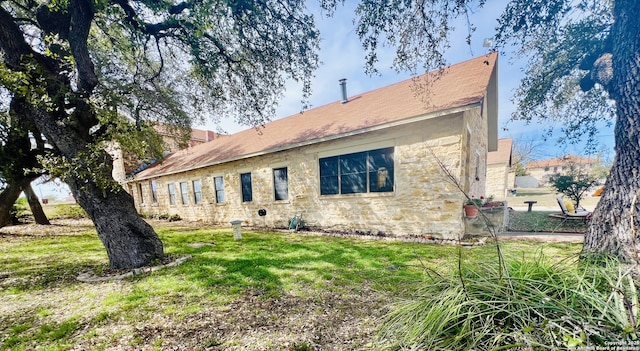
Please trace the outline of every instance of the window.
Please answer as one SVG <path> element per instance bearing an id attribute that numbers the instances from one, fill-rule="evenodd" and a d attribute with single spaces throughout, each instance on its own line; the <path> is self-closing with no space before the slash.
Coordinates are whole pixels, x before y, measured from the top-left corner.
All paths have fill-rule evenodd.
<path id="1" fill-rule="evenodd" d="M 140 204 L 144 204 L 144 198 L 142 190 L 142 183 L 138 183 L 138 192 L 140 200 Z"/>
<path id="2" fill-rule="evenodd" d="M 225 202 L 224 181 L 222 176 L 218 176 L 213 178 L 214 182 L 214 186 L 215 192 L 216 203 L 223 203 Z"/>
<path id="3" fill-rule="evenodd" d="M 201 204 L 202 202 L 202 191 L 201 180 L 194 180 L 192 183 L 193 188 L 194 202 L 196 204 Z"/>
<path id="4" fill-rule="evenodd" d="M 156 180 L 152 180 L 151 182 L 150 180 L 150 185 L 151 193 L 152 203 L 157 204 L 158 201 L 157 196 L 157 184 Z"/>
<path id="5" fill-rule="evenodd" d="M 252 200 L 252 184 L 251 173 L 242 173 L 241 175 L 240 173 L 241 181 L 242 201 L 245 202 L 251 202 Z"/>
<path id="6" fill-rule="evenodd" d="M 182 203 L 183 205 L 187 205 L 189 203 L 188 196 L 188 190 L 187 183 L 185 182 L 180 182 L 181 197 Z"/>
<path id="7" fill-rule="evenodd" d="M 288 177 L 287 168 L 285 167 L 283 168 L 273 169 L 274 185 L 274 194 L 275 200 L 288 200 Z"/>
<path id="8" fill-rule="evenodd" d="M 174 183 L 170 183 L 169 185 L 168 183 L 169 202 L 170 205 L 175 205 L 176 203 L 176 196 L 175 185 Z"/>
<path id="9" fill-rule="evenodd" d="M 320 173 L 320 189 L 321 195 L 347 194 L 374 192 L 392 192 L 394 187 L 394 147 L 355 153 L 324 158 L 319 159 Z"/>

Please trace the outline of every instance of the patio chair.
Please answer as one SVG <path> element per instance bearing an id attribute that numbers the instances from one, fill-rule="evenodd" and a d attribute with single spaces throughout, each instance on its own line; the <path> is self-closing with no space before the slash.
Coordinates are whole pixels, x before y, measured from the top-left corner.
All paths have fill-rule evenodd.
<path id="1" fill-rule="evenodd" d="M 577 208 L 575 212 L 570 212 L 565 205 L 563 195 L 556 197 L 559 206 L 560 206 L 562 213 L 556 213 L 548 215 L 557 218 L 561 218 L 565 220 L 570 219 L 579 219 L 586 220 L 591 219 L 592 213 L 588 211 L 581 208 Z"/>

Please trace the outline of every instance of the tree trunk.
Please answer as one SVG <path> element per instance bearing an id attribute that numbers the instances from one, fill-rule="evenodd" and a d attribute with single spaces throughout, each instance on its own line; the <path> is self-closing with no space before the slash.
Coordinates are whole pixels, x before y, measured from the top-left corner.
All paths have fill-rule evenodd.
<path id="1" fill-rule="evenodd" d="M 27 199 L 33 216 L 36 223 L 42 225 L 50 225 L 49 221 L 41 206 L 39 199 L 33 190 L 33 189 L 30 183 L 23 190 Z"/>
<path id="2" fill-rule="evenodd" d="M 139 216 L 135 208 L 133 198 L 120 187 L 106 192 L 92 184 L 66 179 L 78 203 L 87 213 L 96 227 L 97 233 L 107 252 L 111 267 L 118 269 L 123 269 L 141 267 L 149 264 L 155 260 L 163 258 L 163 245 L 152 227 Z"/>
<path id="3" fill-rule="evenodd" d="M 18 180 L 8 180 L 5 188 L 0 194 L 0 228 L 12 224 L 12 221 L 10 212 L 14 204 L 25 187 L 29 185 L 32 179 L 27 178 L 23 178 Z"/>
<path id="4" fill-rule="evenodd" d="M 93 16 L 93 3 L 88 0 L 71 0 L 70 5 L 71 24 L 69 35 L 70 46 L 78 73 L 76 90 L 66 74 L 67 65 L 33 51 L 24 38 L 23 34 L 10 13 L 0 6 L 0 47 L 5 54 L 3 58 L 7 67 L 19 71 L 26 65 L 37 65 L 32 81 L 33 86 L 45 89 L 54 107 L 37 106 L 27 103 L 16 105 L 16 110 L 31 121 L 64 160 L 69 163 L 68 172 L 64 180 L 70 187 L 77 201 L 94 222 L 98 235 L 106 249 L 111 267 L 118 269 L 141 267 L 163 257 L 163 245 L 151 226 L 142 220 L 134 207 L 133 200 L 111 176 L 112 164 L 111 157 L 95 143 L 91 130 L 100 124 L 90 102 L 93 89 L 97 83 L 86 44 L 86 40 Z"/>
<path id="5" fill-rule="evenodd" d="M 607 179 L 604 191 L 597 207 L 585 238 L 582 254 L 599 253 L 615 256 L 627 262 L 640 262 L 638 228 L 640 224 L 640 144 L 640 77 L 640 36 L 640 20 L 640 3 L 636 0 L 616 0 L 614 4 L 614 24 L 610 35 L 613 39 L 612 63 L 613 67 L 613 78 L 609 90 L 612 98 L 616 101 L 617 119 L 615 127 L 616 155 L 610 174 Z"/>

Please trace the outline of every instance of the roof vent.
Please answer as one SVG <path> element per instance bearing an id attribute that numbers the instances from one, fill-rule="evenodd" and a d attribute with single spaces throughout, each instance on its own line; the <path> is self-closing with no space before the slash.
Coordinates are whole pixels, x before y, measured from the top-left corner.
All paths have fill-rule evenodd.
<path id="1" fill-rule="evenodd" d="M 344 104 L 348 102 L 347 96 L 346 85 L 346 78 L 343 78 L 339 80 L 341 89 L 341 94 L 342 98 L 341 103 Z"/>

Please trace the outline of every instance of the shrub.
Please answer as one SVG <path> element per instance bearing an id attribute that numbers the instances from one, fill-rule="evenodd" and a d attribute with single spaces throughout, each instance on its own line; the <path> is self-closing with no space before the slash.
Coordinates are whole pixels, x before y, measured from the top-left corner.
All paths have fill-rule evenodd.
<path id="1" fill-rule="evenodd" d="M 10 215 L 12 223 L 16 224 L 22 222 L 31 215 L 30 210 L 27 199 L 23 197 L 19 197 L 16 201 L 12 206 L 10 210 Z"/>
<path id="2" fill-rule="evenodd" d="M 388 314 L 379 331 L 380 348 L 390 350 L 517 350 L 546 349 L 551 350 L 598 346 L 605 347 L 621 340 L 636 338 L 637 308 L 638 299 L 632 279 L 620 269 L 615 262 L 606 260 L 604 265 L 589 263 L 568 262 L 552 263 L 540 254 L 533 260 L 512 260 L 505 263 L 506 271 L 500 270 L 495 262 L 462 267 L 458 275 L 429 275 L 423 286 L 411 299 L 401 302 Z"/>

